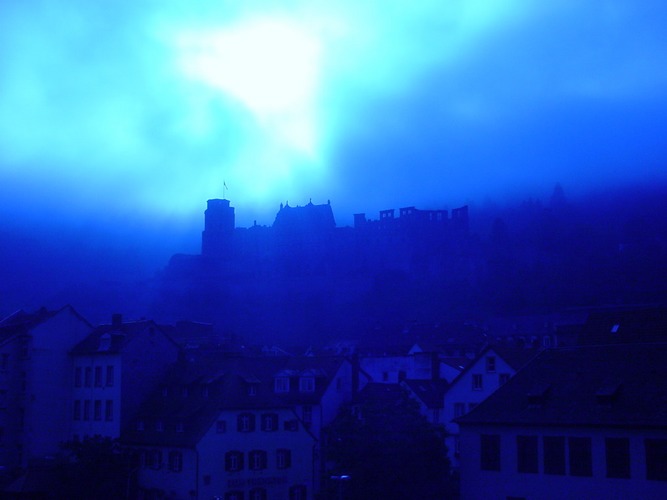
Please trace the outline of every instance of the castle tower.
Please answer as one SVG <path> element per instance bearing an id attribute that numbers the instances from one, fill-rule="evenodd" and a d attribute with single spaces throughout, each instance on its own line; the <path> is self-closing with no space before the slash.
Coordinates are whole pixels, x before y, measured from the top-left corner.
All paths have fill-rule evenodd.
<path id="1" fill-rule="evenodd" d="M 202 233 L 202 255 L 206 257 L 219 257 L 228 256 L 231 250 L 231 242 L 235 227 L 235 211 L 234 207 L 230 206 L 230 201 L 225 199 L 212 199 L 207 201 L 207 208 L 205 212 L 205 227 Z"/>

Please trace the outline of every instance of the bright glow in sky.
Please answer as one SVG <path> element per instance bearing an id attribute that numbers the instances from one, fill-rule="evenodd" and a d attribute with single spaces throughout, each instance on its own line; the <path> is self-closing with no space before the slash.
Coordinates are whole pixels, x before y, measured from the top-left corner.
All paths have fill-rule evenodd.
<path id="1" fill-rule="evenodd" d="M 398 206 L 453 207 L 474 198 L 535 189 L 548 192 L 557 181 L 570 193 L 596 186 L 665 178 L 664 122 L 667 115 L 667 42 L 667 4 L 659 0 L 617 0 L 540 2 L 536 0 L 312 1 L 221 2 L 210 0 L 156 2 L 27 0 L 0 4 L 0 195 L 4 199 L 2 214 L 30 217 L 32 210 L 75 221 L 100 215 L 154 219 L 200 217 L 207 198 L 222 196 L 224 180 L 241 224 L 270 224 L 279 202 L 301 203 L 331 199 L 339 221 L 347 223 L 350 213 Z"/>

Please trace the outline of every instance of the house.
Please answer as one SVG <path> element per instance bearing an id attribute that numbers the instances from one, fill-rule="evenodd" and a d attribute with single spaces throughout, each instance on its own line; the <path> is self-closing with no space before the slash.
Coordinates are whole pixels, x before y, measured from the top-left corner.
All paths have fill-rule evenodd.
<path id="1" fill-rule="evenodd" d="M 538 351 L 521 347 L 515 347 L 496 345 L 482 350 L 479 355 L 464 368 L 456 379 L 452 381 L 444 395 L 444 399 L 441 422 L 445 423 L 447 434 L 446 442 L 453 468 L 457 468 L 461 447 L 458 424 L 454 420 L 470 411 L 506 383 L 523 366 L 536 355 Z"/>
<path id="2" fill-rule="evenodd" d="M 319 437 L 322 427 L 333 419 L 342 403 L 350 400 L 352 393 L 352 371 L 350 363 L 340 358 L 289 357 L 285 356 L 231 358 L 212 354 L 196 356 L 175 366 L 162 382 L 156 392 L 149 398 L 123 433 L 121 442 L 138 450 L 143 458 L 137 473 L 142 495 L 146 498 L 162 495 L 168 498 L 224 498 L 228 500 L 282 498 L 293 500 L 311 498 L 318 488 L 323 465 L 319 450 Z"/>
<path id="3" fill-rule="evenodd" d="M 552 499 L 571 498 L 667 498 L 667 343 L 568 347 L 544 351 L 521 370 L 506 384 L 468 414 L 457 419 L 460 429 L 461 451 L 461 498 L 526 498 Z"/>
<path id="4" fill-rule="evenodd" d="M 53 454 L 59 450 L 59 443 L 68 439 L 71 431 L 71 409 L 72 405 L 71 378 L 72 369 L 71 360 L 67 354 L 69 349 L 88 335 L 93 327 L 68 304 L 57 310 L 40 309 L 32 314 L 21 310 L 0 321 L 0 468 L 10 477 L 26 466 L 29 460 Z"/>
<path id="5" fill-rule="evenodd" d="M 70 439 L 81 439 L 89 436 L 120 437 L 121 429 L 138 409 L 140 405 L 165 375 L 169 366 L 178 361 L 180 348 L 153 320 L 123 321 L 121 314 L 113 314 L 111 324 L 100 325 L 70 350 L 72 368 L 66 385 L 73 395 L 69 415 Z"/>

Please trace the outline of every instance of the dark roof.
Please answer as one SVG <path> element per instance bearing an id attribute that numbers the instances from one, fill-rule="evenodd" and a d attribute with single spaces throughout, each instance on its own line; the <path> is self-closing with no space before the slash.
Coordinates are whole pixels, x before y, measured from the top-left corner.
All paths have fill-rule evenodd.
<path id="1" fill-rule="evenodd" d="M 590 313 L 579 340 L 580 344 L 591 345 L 614 343 L 632 343 L 663 342 L 667 341 L 667 307 L 648 306 L 644 307 L 637 307 L 629 309 L 621 308 L 594 311 Z"/>
<path id="2" fill-rule="evenodd" d="M 459 424 L 482 424 L 585 426 L 610 426 L 667 428 L 667 343 L 653 344 L 611 345 L 561 348 L 544 351 L 520 371 L 507 383 L 468 414 L 458 419 Z"/>
<path id="3" fill-rule="evenodd" d="M 210 427 L 222 410 L 254 410 L 288 408 L 303 404 L 317 405 L 343 362 L 347 362 L 343 358 L 327 357 L 292 357 L 284 356 L 251 358 L 243 357 L 231 358 L 210 353 L 175 365 L 163 381 L 160 388 L 147 400 L 131 423 L 123 432 L 124 442 L 190 447 L 195 445 Z M 276 376 L 290 376 L 290 392 L 276 393 L 273 388 Z M 299 379 L 303 376 L 312 376 L 315 380 L 314 392 L 299 392 Z M 144 421 L 144 431 L 136 431 L 136 421 Z M 155 431 L 156 421 L 162 422 L 165 431 Z M 183 425 L 182 433 L 174 431 L 179 423 Z M 251 385 L 254 392 L 250 392 Z"/>
<path id="4" fill-rule="evenodd" d="M 137 336 L 142 334 L 148 330 L 160 331 L 164 335 L 173 342 L 170 336 L 165 332 L 163 327 L 150 320 L 141 320 L 137 321 L 125 322 L 117 324 L 107 324 L 98 326 L 84 339 L 75 346 L 70 352 L 75 355 L 96 354 L 108 353 L 113 354 L 121 352 L 127 343 Z"/>
<path id="5" fill-rule="evenodd" d="M 437 380 L 433 380 L 429 379 L 425 380 L 407 379 L 402 382 L 408 386 L 411 391 L 429 408 L 442 408 L 444 404 L 444 395 L 449 385 L 446 380 L 441 379 Z"/>
<path id="6" fill-rule="evenodd" d="M 282 206 L 276 216 L 273 227 L 279 230 L 301 232 L 322 231 L 333 230 L 336 226 L 332 209 L 330 204 L 314 205 L 311 201 L 305 206 L 292 207 L 288 205 Z"/>

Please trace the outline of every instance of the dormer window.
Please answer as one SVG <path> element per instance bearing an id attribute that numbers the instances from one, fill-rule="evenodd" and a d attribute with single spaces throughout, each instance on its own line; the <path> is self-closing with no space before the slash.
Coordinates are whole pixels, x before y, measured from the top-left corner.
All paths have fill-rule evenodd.
<path id="1" fill-rule="evenodd" d="M 496 371 L 496 357 L 494 356 L 487 356 L 486 359 L 486 371 L 490 373 L 492 373 Z"/>
<path id="2" fill-rule="evenodd" d="M 256 396 L 257 394 L 257 384 L 253 383 L 252 383 L 248 385 L 248 395 L 251 396 Z"/>
<path id="3" fill-rule="evenodd" d="M 274 391 L 277 393 L 284 393 L 289 392 L 290 388 L 290 381 L 289 377 L 284 376 L 280 376 L 275 378 L 274 385 Z"/>
<path id="4" fill-rule="evenodd" d="M 106 333 L 102 335 L 101 335 L 99 340 L 99 344 L 98 351 L 108 351 L 111 347 L 111 335 L 110 333 Z"/>
<path id="5" fill-rule="evenodd" d="M 314 377 L 308 376 L 299 378 L 299 392 L 315 392 L 315 381 Z"/>

